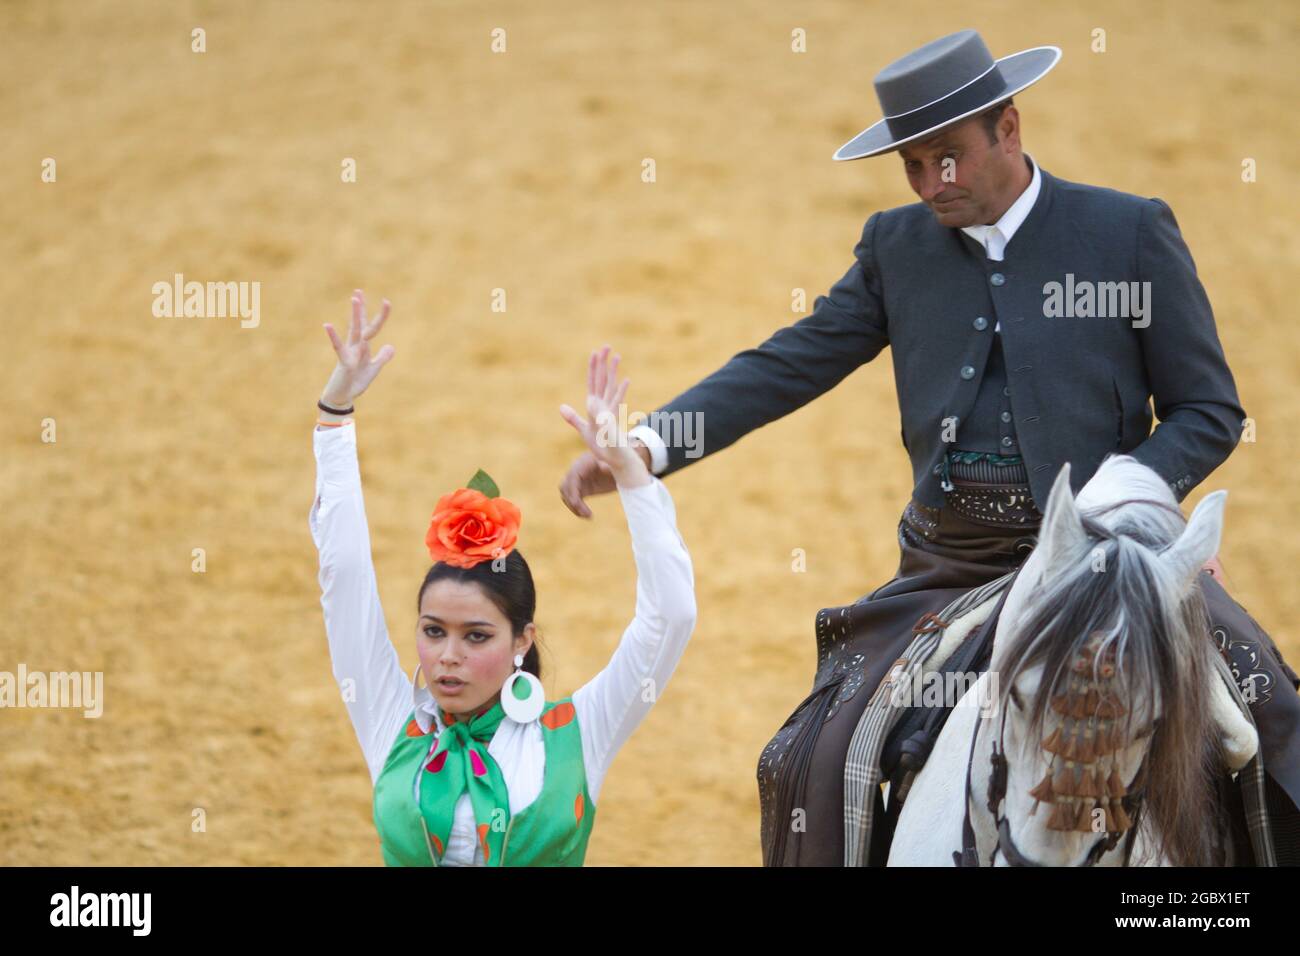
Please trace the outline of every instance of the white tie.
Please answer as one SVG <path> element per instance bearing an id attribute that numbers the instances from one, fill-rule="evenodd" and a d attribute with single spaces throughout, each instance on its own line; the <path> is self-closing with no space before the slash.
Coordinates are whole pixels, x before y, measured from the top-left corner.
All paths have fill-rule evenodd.
<path id="1" fill-rule="evenodd" d="M 1000 261 L 1004 258 L 1005 244 L 1005 240 L 997 226 L 989 226 L 985 239 L 986 250 L 989 258 L 995 261 Z"/>

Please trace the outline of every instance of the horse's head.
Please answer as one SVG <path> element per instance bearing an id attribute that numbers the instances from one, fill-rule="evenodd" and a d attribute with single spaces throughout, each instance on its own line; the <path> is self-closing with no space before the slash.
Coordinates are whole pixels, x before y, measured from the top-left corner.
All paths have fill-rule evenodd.
<path id="1" fill-rule="evenodd" d="M 1179 866 L 1221 862 L 1214 776 L 1224 757 L 1209 702 L 1216 682 L 1208 620 L 1196 575 L 1219 547 L 1226 490 L 1207 494 L 1186 522 L 1168 485 L 1153 471 L 1129 456 L 1109 456 L 1075 499 L 1069 484 L 1069 464 L 1061 469 L 1050 493 L 1036 546 L 1017 576 L 1000 616 L 990 671 L 999 681 L 998 713 L 985 731 L 1004 725 L 1003 748 L 1007 762 L 1005 812 L 1014 847 L 1027 859 L 1046 865 L 1080 865 L 1106 836 L 1112 849 L 1133 826 L 1140 806 L 1162 858 Z"/>

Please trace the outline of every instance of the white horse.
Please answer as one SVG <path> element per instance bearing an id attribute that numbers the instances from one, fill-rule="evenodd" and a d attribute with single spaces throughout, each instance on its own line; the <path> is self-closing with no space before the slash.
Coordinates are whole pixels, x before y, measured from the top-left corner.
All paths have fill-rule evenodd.
<path id="1" fill-rule="evenodd" d="M 1218 803 L 1217 776 L 1242 767 L 1255 753 L 1259 738 L 1214 667 L 1209 625 L 1197 577 L 1203 564 L 1219 550 L 1226 490 L 1207 494 L 1186 522 L 1168 485 L 1153 471 L 1127 455 L 1111 455 L 1074 499 L 1065 464 L 1049 495 L 1037 545 L 1016 576 L 998 621 L 990 668 L 967 693 L 986 706 L 955 706 L 903 805 L 890 850 L 888 865 L 953 865 L 965 832 L 973 832 L 979 865 L 1203 865 L 1230 862 Z M 990 778 L 1000 762 L 1003 785 L 995 787 L 990 811 Z"/>

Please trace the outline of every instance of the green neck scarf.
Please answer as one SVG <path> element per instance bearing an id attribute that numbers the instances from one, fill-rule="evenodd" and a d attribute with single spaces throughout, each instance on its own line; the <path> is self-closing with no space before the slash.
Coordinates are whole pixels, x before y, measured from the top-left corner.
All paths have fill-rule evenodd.
<path id="1" fill-rule="evenodd" d="M 468 790 L 477 826 L 478 840 L 488 866 L 499 865 L 504 837 L 510 817 L 509 796 L 501 770 L 488 751 L 488 745 L 505 715 L 499 701 L 486 712 L 470 719 L 450 717 L 442 712 L 444 728 L 432 757 L 426 764 L 420 784 L 420 808 L 440 857 L 447 847 L 453 823 L 455 806 L 461 795 Z"/>

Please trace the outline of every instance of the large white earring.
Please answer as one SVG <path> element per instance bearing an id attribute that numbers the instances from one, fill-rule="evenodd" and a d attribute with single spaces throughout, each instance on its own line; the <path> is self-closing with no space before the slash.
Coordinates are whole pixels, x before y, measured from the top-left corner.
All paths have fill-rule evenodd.
<path id="1" fill-rule="evenodd" d="M 517 654 L 514 659 L 516 670 L 510 675 L 502 686 L 500 698 L 503 711 L 509 718 L 518 723 L 528 723 L 537 719 L 541 714 L 545 706 L 544 691 L 540 680 L 532 674 L 522 670 L 523 656 Z M 518 696 L 516 689 L 521 678 L 524 685 L 517 690 L 526 692 L 523 697 Z"/>

